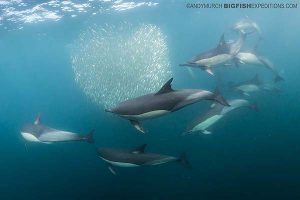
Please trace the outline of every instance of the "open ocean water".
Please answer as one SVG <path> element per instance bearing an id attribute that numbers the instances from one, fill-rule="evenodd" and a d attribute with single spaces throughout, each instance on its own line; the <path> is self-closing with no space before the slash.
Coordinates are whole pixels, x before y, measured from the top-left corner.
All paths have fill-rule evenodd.
<path id="1" fill-rule="evenodd" d="M 132 2 L 122 0 L 48 1 L 2 0 L 0 4 L 0 104 L 0 153 L 0 199 L 6 200 L 17 199 L 29 200 L 34 199 L 144 199 L 148 200 L 175 199 L 201 199 L 205 200 L 234 199 L 252 200 L 281 199 L 300 199 L 300 105 L 300 91 L 299 87 L 300 65 L 300 8 L 288 9 L 213 9 L 187 8 L 187 3 L 199 3 L 192 1 L 174 1 Z M 258 111 L 242 108 L 227 115 L 211 128 L 211 134 L 200 133 L 182 136 L 187 126 L 198 116 L 210 109 L 211 102 L 203 101 L 162 117 L 145 121 L 143 126 L 147 133 L 142 135 L 126 120 L 104 111 L 122 101 L 157 91 L 173 76 L 173 89 L 193 88 L 212 91 L 218 87 L 225 99 L 243 98 L 255 103 Z M 200 69 L 178 66 L 194 56 L 218 45 L 220 37 L 224 32 L 226 41 L 236 40 L 237 36 L 231 27 L 240 20 L 250 19 L 259 25 L 261 32 L 247 35 L 244 49 L 267 57 L 284 80 L 273 84 L 273 73 L 264 67 L 241 63 L 239 67 L 224 65 L 216 67 L 214 77 Z M 115 168 L 115 175 L 108 169 L 108 165 L 97 156 L 96 148 L 105 147 L 131 149 L 144 143 L 148 145 L 145 151 L 175 156 L 185 151 L 193 169 L 187 169 L 173 162 L 162 165 L 131 168 Z M 47 144 L 26 141 L 20 133 L 25 123 L 33 123 L 39 113 L 43 124 L 59 129 L 85 134 L 94 129 L 94 145 L 83 142 L 67 142 Z M 261 90 L 249 95 L 232 92 L 229 84 L 251 79 L 256 73 L 264 81 L 274 85 L 276 91 Z M 270 3 L 286 3 L 277 0 Z"/>

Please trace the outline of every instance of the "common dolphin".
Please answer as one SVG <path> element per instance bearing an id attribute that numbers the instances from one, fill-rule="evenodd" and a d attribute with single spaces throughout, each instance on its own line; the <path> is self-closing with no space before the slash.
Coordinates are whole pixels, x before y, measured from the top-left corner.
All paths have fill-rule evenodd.
<path id="1" fill-rule="evenodd" d="M 216 65 L 223 64 L 228 63 L 226 62 L 232 61 L 236 54 L 239 52 L 243 45 L 245 40 L 245 34 L 238 32 L 239 34 L 239 38 L 234 42 L 226 42 L 224 38 L 224 33 L 221 37 L 218 46 L 215 48 L 200 54 L 194 57 L 184 64 L 180 64 L 180 66 L 194 67 L 199 68 L 206 71 L 208 73 L 212 75 L 214 75 L 213 69 Z"/>
<path id="2" fill-rule="evenodd" d="M 254 110 L 258 110 L 255 104 L 251 104 L 249 101 L 242 99 L 234 99 L 227 102 L 230 104 L 230 107 L 226 107 L 220 104 L 212 104 L 211 108 L 204 114 L 199 117 L 188 127 L 186 132 L 183 135 L 195 133 L 196 132 L 200 132 L 205 134 L 209 134 L 212 132 L 208 130 L 208 129 L 225 116 L 230 112 L 239 108 L 243 107 L 247 107 Z"/>
<path id="3" fill-rule="evenodd" d="M 251 34 L 257 32 L 260 36 L 261 34 L 261 30 L 257 23 L 251 20 L 247 17 L 248 18 L 242 19 L 236 23 L 234 25 L 232 28 L 233 30 L 237 30 L 240 31 L 245 34 Z"/>
<path id="4" fill-rule="evenodd" d="M 234 90 L 246 96 L 250 96 L 250 93 L 256 92 L 261 90 L 262 88 L 263 83 L 262 82 L 259 78 L 257 74 L 256 74 L 252 79 L 238 83 L 234 84 L 235 83 L 230 83 L 229 87 Z"/>
<path id="5" fill-rule="evenodd" d="M 272 82 L 273 83 L 264 83 L 262 87 L 263 87 L 263 90 L 269 92 L 280 93 L 281 91 L 281 90 L 277 85 Z"/>
<path id="6" fill-rule="evenodd" d="M 235 60 L 236 58 L 238 62 L 244 64 L 251 64 L 263 66 L 270 70 L 275 76 L 274 82 L 275 81 L 276 82 L 284 80 L 279 74 L 276 70 L 273 65 L 268 59 L 257 55 L 251 52 L 240 52 L 236 55 Z"/>
<path id="7" fill-rule="evenodd" d="M 150 153 L 145 153 L 146 144 L 137 147 L 131 150 L 122 149 L 106 148 L 98 148 L 97 151 L 99 157 L 107 163 L 108 163 L 109 170 L 114 174 L 115 174 L 115 172 L 112 167 L 114 166 L 121 167 L 136 167 L 154 165 L 158 165 L 166 163 L 175 161 L 180 163 L 184 166 L 188 168 L 192 168 L 189 162 L 186 157 L 186 154 L 184 153 L 181 154 L 180 157 L 176 157 L 165 155 Z"/>
<path id="8" fill-rule="evenodd" d="M 139 131 L 145 133 L 139 121 L 159 117 L 168 113 L 176 111 L 188 105 L 198 102 L 202 100 L 210 100 L 218 102 L 228 107 L 228 104 L 218 91 L 212 92 L 204 90 L 196 89 L 189 89 L 173 90 L 171 84 L 174 78 L 171 78 L 158 92 L 149 94 L 132 99 L 130 99 L 120 103 L 115 107 L 111 109 L 106 109 L 106 111 L 116 114 L 126 119 L 130 120 L 131 124 Z"/>
<path id="9" fill-rule="evenodd" d="M 79 141 L 85 141 L 89 143 L 93 143 L 94 142 L 93 137 L 93 131 L 85 135 L 80 135 L 76 133 L 60 130 L 48 127 L 42 124 L 41 123 L 40 116 L 38 116 L 34 122 L 35 123 L 27 124 L 21 129 L 21 134 L 25 140 L 32 142 L 37 142 L 44 143 L 48 144 L 56 142 Z"/>

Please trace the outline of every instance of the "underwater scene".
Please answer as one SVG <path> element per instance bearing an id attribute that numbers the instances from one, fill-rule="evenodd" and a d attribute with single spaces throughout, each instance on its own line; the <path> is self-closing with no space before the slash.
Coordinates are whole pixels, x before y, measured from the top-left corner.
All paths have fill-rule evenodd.
<path id="1" fill-rule="evenodd" d="M 300 14 L 299 1 L 231 1 L 156 0 L 150 1 L 104 0 L 0 0 L 0 92 L 0 135 L 1 139 L 0 184 L 1 200 L 23 199 L 94 200 L 136 199 L 155 200 L 175 199 L 186 200 L 201 199 L 205 200 L 236 199 L 251 200 L 300 200 L 300 81 Z"/>

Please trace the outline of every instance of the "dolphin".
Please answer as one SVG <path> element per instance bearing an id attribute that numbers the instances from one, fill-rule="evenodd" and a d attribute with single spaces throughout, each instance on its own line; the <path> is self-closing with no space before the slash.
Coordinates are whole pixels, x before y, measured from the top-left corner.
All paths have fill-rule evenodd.
<path id="1" fill-rule="evenodd" d="M 210 100 L 218 102 L 228 107 L 228 104 L 224 98 L 220 94 L 217 89 L 214 93 L 209 91 L 198 89 L 189 89 L 173 90 L 171 84 L 174 78 L 172 78 L 166 82 L 158 92 L 149 94 L 132 99 L 130 99 L 120 103 L 115 107 L 111 109 L 106 109 L 105 111 L 113 113 L 119 116 L 129 120 L 134 127 L 138 130 L 143 133 L 145 132 L 140 123 L 140 121 L 159 117 L 166 114 L 176 111 L 188 105 L 198 102 L 202 100 Z"/>
<path id="2" fill-rule="evenodd" d="M 207 51 L 196 56 L 195 56 L 184 64 L 180 64 L 180 66 L 184 66 L 200 68 L 200 69 L 204 70 L 211 75 L 215 75 L 212 69 L 217 65 L 222 64 L 228 63 L 226 62 L 232 61 L 236 54 L 239 52 L 243 45 L 245 40 L 245 34 L 238 32 L 239 34 L 239 38 L 234 42 L 225 42 L 224 35 L 224 33 L 221 37 L 218 46 L 215 48 Z"/>
<path id="3" fill-rule="evenodd" d="M 261 90 L 262 88 L 263 83 L 262 82 L 259 78 L 257 74 L 256 74 L 252 79 L 235 84 L 232 83 L 231 82 L 229 87 L 238 92 L 246 96 L 250 96 L 250 93 L 256 92 Z"/>
<path id="4" fill-rule="evenodd" d="M 114 170 L 113 171 L 113 166 L 122 167 L 135 167 L 148 166 L 164 164 L 170 162 L 178 162 L 182 164 L 184 166 L 191 169 L 191 165 L 187 159 L 185 152 L 181 154 L 180 157 L 176 157 L 165 155 L 151 153 L 147 153 L 145 152 L 146 144 L 142 145 L 137 147 L 133 149 L 129 150 L 109 148 L 98 148 L 97 151 L 99 157 L 107 163 L 108 163 L 108 167 L 110 171 L 114 174 L 116 174 Z"/>
<path id="5" fill-rule="evenodd" d="M 235 60 L 236 58 L 238 62 L 244 64 L 251 64 L 263 66 L 270 70 L 275 76 L 274 82 L 278 82 L 284 80 L 283 77 L 281 77 L 274 67 L 272 63 L 266 58 L 262 57 L 250 52 L 240 52 L 236 55 Z"/>
<path id="6" fill-rule="evenodd" d="M 240 20 L 233 25 L 232 29 L 238 31 L 240 31 L 245 34 L 251 34 L 257 32 L 260 36 L 261 34 L 261 30 L 257 23 L 251 20 L 247 17 L 248 18 L 242 19 Z"/>
<path id="7" fill-rule="evenodd" d="M 262 87 L 264 91 L 278 93 L 282 92 L 281 91 L 281 89 L 280 88 L 275 85 L 277 84 L 271 83 L 264 83 Z"/>
<path id="8" fill-rule="evenodd" d="M 93 143 L 94 142 L 93 137 L 93 131 L 85 135 L 80 135 L 76 133 L 60 130 L 48 127 L 42 124 L 41 123 L 40 116 L 38 116 L 34 122 L 33 124 L 27 124 L 22 128 L 21 133 L 22 137 L 26 140 L 32 142 L 46 143 L 47 144 L 58 142 L 77 141 L 85 141 L 89 143 Z"/>
<path id="9" fill-rule="evenodd" d="M 251 104 L 249 101 L 242 99 L 234 99 L 227 102 L 230 104 L 230 107 L 226 107 L 220 104 L 212 104 L 211 108 L 205 113 L 199 117 L 188 127 L 186 132 L 183 135 L 190 134 L 197 132 L 200 132 L 204 134 L 209 134 L 212 132 L 207 130 L 230 112 L 239 108 L 243 107 L 247 107 L 249 108 L 257 111 L 257 107 L 255 104 Z"/>

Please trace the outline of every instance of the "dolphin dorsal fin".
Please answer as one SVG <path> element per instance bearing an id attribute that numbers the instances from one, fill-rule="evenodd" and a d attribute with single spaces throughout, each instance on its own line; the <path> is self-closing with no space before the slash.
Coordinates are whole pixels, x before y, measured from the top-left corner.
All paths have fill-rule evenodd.
<path id="1" fill-rule="evenodd" d="M 144 144 L 142 145 L 137 147 L 131 151 L 131 153 L 136 154 L 141 154 L 145 153 L 145 149 L 147 145 L 148 144 Z"/>
<path id="2" fill-rule="evenodd" d="M 218 46 L 221 46 L 225 44 L 225 39 L 224 32 L 220 38 Z"/>
<path id="3" fill-rule="evenodd" d="M 34 122 L 34 125 L 39 125 L 41 122 L 41 115 L 39 113 Z"/>
<path id="4" fill-rule="evenodd" d="M 171 84 L 173 80 L 173 78 L 172 78 L 166 82 L 162 87 L 155 95 L 157 95 L 167 93 L 174 91 L 172 88 Z"/>

